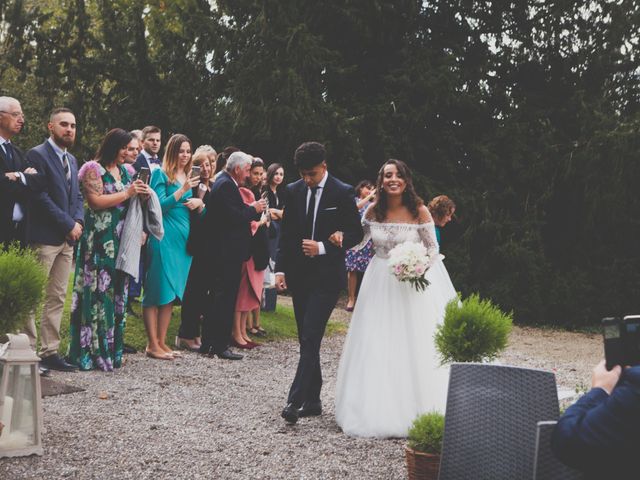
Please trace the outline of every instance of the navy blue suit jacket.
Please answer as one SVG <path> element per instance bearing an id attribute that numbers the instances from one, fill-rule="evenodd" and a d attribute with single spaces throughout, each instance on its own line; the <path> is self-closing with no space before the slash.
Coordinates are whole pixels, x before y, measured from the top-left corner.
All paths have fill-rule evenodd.
<path id="1" fill-rule="evenodd" d="M 552 448 L 556 456 L 565 463 L 585 472 L 588 478 L 635 479 L 640 477 L 635 456 L 640 442 L 640 366 L 636 366 L 624 370 L 618 384 L 609 396 L 602 388 L 594 388 L 578 400 L 574 405 L 570 406 L 559 420 L 552 437 Z"/>
<path id="2" fill-rule="evenodd" d="M 140 171 L 141 167 L 146 167 L 150 168 L 150 166 L 148 161 L 142 152 L 136 157 L 135 163 L 134 161 L 133 167 L 135 168 L 136 172 Z M 159 159 L 157 165 L 160 165 L 160 161 Z"/>
<path id="3" fill-rule="evenodd" d="M 209 257 L 214 266 L 223 263 L 230 265 L 239 265 L 249 259 L 250 253 L 251 233 L 250 222 L 260 220 L 260 214 L 252 207 L 245 204 L 240 194 L 238 187 L 227 172 L 222 172 L 212 186 L 211 191 L 205 199 L 206 211 L 203 222 L 202 234 L 205 236 L 209 251 L 213 252 Z M 215 268 L 212 270 L 220 272 L 224 270 Z"/>
<path id="4" fill-rule="evenodd" d="M 62 163 L 48 141 L 29 150 L 27 154 L 27 163 L 37 170 L 42 184 L 42 191 L 34 196 L 31 203 L 32 208 L 29 220 L 28 241 L 34 244 L 59 245 L 66 241 L 66 236 L 73 228 L 76 222 L 84 224 L 83 199 L 79 186 L 77 160 L 72 154 L 68 153 L 71 180 L 69 189 L 62 164 Z"/>
<path id="5" fill-rule="evenodd" d="M 308 188 L 302 179 L 286 186 L 286 202 L 281 227 L 281 232 L 276 259 L 275 271 L 285 273 L 288 286 L 294 289 L 305 278 L 313 278 L 316 285 L 327 290 L 340 290 L 346 286 L 345 251 L 359 243 L 363 236 L 361 221 L 355 201 L 355 190 L 329 174 L 319 202 L 315 223 L 315 240 L 323 243 L 326 253 L 312 258 L 306 257 L 302 250 L 302 241 L 305 237 L 307 198 Z M 338 248 L 327 239 L 336 231 L 343 231 L 343 246 Z"/>

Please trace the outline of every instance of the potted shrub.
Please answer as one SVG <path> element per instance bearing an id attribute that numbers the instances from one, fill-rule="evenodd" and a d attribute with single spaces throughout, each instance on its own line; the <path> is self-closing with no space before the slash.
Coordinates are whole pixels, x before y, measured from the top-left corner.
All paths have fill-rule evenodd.
<path id="1" fill-rule="evenodd" d="M 507 346 L 508 336 L 512 327 L 512 312 L 506 314 L 488 300 L 482 300 L 477 294 L 473 294 L 461 302 L 459 298 L 451 300 L 446 307 L 443 323 L 436 328 L 435 343 L 443 364 L 453 362 L 480 362 L 493 360 Z"/>
<path id="2" fill-rule="evenodd" d="M 408 433 L 408 443 L 405 447 L 405 455 L 409 480 L 436 480 L 438 477 L 440 457 L 444 427 L 444 416 L 438 412 L 430 412 L 418 416 L 414 421 Z"/>
<path id="3" fill-rule="evenodd" d="M 0 249 L 0 336 L 13 332 L 24 325 L 33 311 L 37 308 L 41 301 L 47 276 L 34 251 L 30 249 L 22 249 L 15 243 L 4 249 Z"/>

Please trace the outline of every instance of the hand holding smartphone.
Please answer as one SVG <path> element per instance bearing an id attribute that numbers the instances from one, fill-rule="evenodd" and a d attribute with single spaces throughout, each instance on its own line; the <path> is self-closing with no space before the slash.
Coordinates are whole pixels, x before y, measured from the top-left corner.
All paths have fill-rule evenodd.
<path id="1" fill-rule="evenodd" d="M 141 167 L 138 175 L 138 179 L 142 181 L 143 183 L 148 184 L 149 184 L 150 176 L 150 169 L 147 167 Z"/>
<path id="2" fill-rule="evenodd" d="M 193 166 L 191 170 L 190 178 L 199 178 L 201 173 L 201 167 L 199 166 Z"/>

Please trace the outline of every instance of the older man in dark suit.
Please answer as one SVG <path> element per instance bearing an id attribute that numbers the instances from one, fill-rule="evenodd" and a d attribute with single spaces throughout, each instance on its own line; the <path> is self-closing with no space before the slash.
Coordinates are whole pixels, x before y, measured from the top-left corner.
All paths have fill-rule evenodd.
<path id="1" fill-rule="evenodd" d="M 77 368 L 69 364 L 58 354 L 60 339 L 60 326 L 73 257 L 74 246 L 83 233 L 83 199 L 79 186 L 77 160 L 67 149 L 75 145 L 76 123 L 74 114 L 67 108 L 57 108 L 52 111 L 48 125 L 50 136 L 44 143 L 33 148 L 27 154 L 27 163 L 36 169 L 43 182 L 43 191 L 34 196 L 29 225 L 29 242 L 37 251 L 40 260 L 47 271 L 48 279 L 40 327 L 40 338 L 41 348 L 39 354 L 42 359 L 41 364 L 46 367 L 57 370 L 70 371 Z M 34 348 L 37 335 L 35 319 L 31 318 L 26 330 Z"/>
<path id="2" fill-rule="evenodd" d="M 276 287 L 280 290 L 291 289 L 300 346 L 300 357 L 297 369 L 282 416 L 289 423 L 296 423 L 299 416 L 320 415 L 322 410 L 320 398 L 322 379 L 320 364 L 320 348 L 326 325 L 338 298 L 339 292 L 346 284 L 345 251 L 358 243 L 363 238 L 363 231 L 355 201 L 355 189 L 328 174 L 324 146 L 316 142 L 306 142 L 295 151 L 294 161 L 302 178 L 286 187 L 287 202 L 281 226 L 281 234 L 276 259 Z M 342 244 L 339 248 L 328 240 L 336 232 L 342 232 Z"/>
<path id="3" fill-rule="evenodd" d="M 11 142 L 12 138 L 21 131 L 24 124 L 24 115 L 19 102 L 15 98 L 3 96 L 0 100 L 0 244 L 6 244 L 16 241 L 23 246 L 26 242 L 30 196 L 37 188 L 37 182 L 36 169 L 27 166 L 23 152 Z"/>
<path id="4" fill-rule="evenodd" d="M 238 188 L 248 178 L 252 160 L 250 156 L 243 152 L 234 152 L 229 157 L 224 171 L 217 178 L 206 200 L 206 210 L 202 235 L 206 236 L 209 247 L 210 296 L 211 302 L 203 324 L 201 353 L 217 356 L 224 359 L 233 360 L 241 359 L 242 355 L 232 352 L 229 347 L 235 307 L 241 276 L 242 264 L 250 257 L 251 221 L 258 221 L 261 213 L 266 209 L 266 201 L 262 199 L 246 205 L 243 201 Z"/>

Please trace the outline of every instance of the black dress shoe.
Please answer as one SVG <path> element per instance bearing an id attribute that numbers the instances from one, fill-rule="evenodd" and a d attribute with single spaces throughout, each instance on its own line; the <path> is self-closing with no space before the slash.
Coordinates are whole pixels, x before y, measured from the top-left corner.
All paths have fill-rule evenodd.
<path id="1" fill-rule="evenodd" d="M 123 353 L 126 354 L 133 354 L 137 353 L 137 349 L 136 348 L 126 344 L 123 344 Z"/>
<path id="2" fill-rule="evenodd" d="M 243 355 L 242 355 L 235 353 L 228 349 L 227 349 L 222 352 L 214 352 L 214 355 L 221 359 L 232 360 L 239 360 L 243 358 Z"/>
<path id="3" fill-rule="evenodd" d="M 39 368 L 39 372 L 40 376 L 45 377 L 50 377 L 50 369 L 40 366 Z"/>
<path id="4" fill-rule="evenodd" d="M 292 403 L 288 403 L 281 413 L 281 417 L 289 424 L 294 424 L 297 422 L 299 415 L 299 407 Z"/>
<path id="5" fill-rule="evenodd" d="M 77 370 L 76 366 L 66 362 L 62 357 L 56 353 L 49 356 L 45 357 L 41 359 L 40 364 L 46 368 L 53 370 L 64 371 L 68 372 Z"/>
<path id="6" fill-rule="evenodd" d="M 301 417 L 318 416 L 322 414 L 322 405 L 320 401 L 316 402 L 304 402 L 302 406 L 298 411 L 298 416 Z"/>

